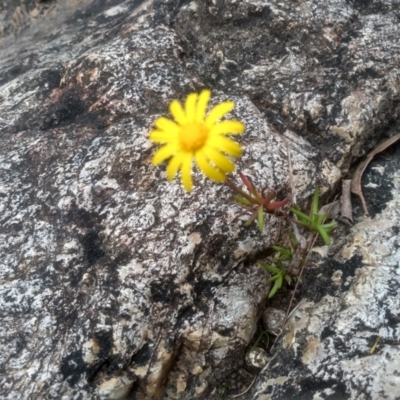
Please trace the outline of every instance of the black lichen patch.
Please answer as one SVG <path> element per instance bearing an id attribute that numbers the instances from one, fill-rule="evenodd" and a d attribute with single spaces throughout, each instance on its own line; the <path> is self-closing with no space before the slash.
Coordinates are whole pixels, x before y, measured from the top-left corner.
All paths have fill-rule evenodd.
<path id="1" fill-rule="evenodd" d="M 140 349 L 140 350 L 135 353 L 131 358 L 131 364 L 133 364 L 136 366 L 146 365 L 149 360 L 150 360 L 152 352 L 148 343 L 145 343 Z"/>
<path id="2" fill-rule="evenodd" d="M 75 386 L 80 379 L 81 375 L 85 373 L 87 369 L 87 364 L 83 361 L 82 350 L 76 350 L 67 356 L 62 359 L 60 367 L 60 371 L 63 377 L 63 380 L 67 380 L 70 386 Z"/>
<path id="3" fill-rule="evenodd" d="M 98 357 L 102 359 L 107 358 L 108 358 L 112 351 L 113 347 L 113 332 L 110 330 L 101 330 L 103 331 L 98 331 L 92 334 L 91 337 L 96 341 L 99 346 L 100 350 L 98 354 Z"/>
<path id="4" fill-rule="evenodd" d="M 334 260 L 329 258 L 325 259 L 323 263 L 316 268 L 307 268 L 304 270 L 303 281 L 304 283 L 301 287 L 301 296 L 311 300 L 316 303 L 320 301 L 324 296 L 329 295 L 333 296 L 337 292 L 338 288 L 332 284 L 331 278 L 333 273 L 338 270 L 342 271 L 342 289 L 348 277 L 354 277 L 356 269 L 363 267 L 362 258 L 360 255 L 354 255 L 352 258 L 343 263 Z"/>
<path id="5" fill-rule="evenodd" d="M 354 277 L 357 269 L 362 267 L 363 265 L 363 261 L 362 256 L 355 254 L 352 258 L 348 260 L 339 268 L 342 272 L 342 281 L 345 282 L 348 277 Z"/>
<path id="6" fill-rule="evenodd" d="M 104 357 L 105 354 L 109 354 L 112 349 L 112 332 L 111 335 L 111 340 L 108 332 L 104 331 L 105 332 L 99 332 L 94 335 L 100 346 L 99 361 L 91 365 L 85 363 L 83 359 L 82 350 L 77 350 L 64 357 L 61 362 L 60 371 L 64 380 L 67 380 L 71 387 L 75 386 L 81 379 L 82 375 L 86 375 L 88 384 L 96 381 L 96 377 L 100 375 L 110 375 L 116 372 L 119 368 L 119 364 L 121 360 L 117 357 L 111 357 L 111 359 Z"/>
<path id="7" fill-rule="evenodd" d="M 151 292 L 152 300 L 156 302 L 167 303 L 171 303 L 174 298 L 174 294 L 175 286 L 171 279 L 164 277 L 162 281 L 154 281 L 149 284 Z"/>
<path id="8" fill-rule="evenodd" d="M 97 213 L 88 211 L 82 208 L 78 208 L 78 207 L 74 202 L 70 208 L 70 209 L 66 215 L 64 221 L 66 225 L 72 223 L 80 228 L 84 228 L 90 230 L 96 230 L 102 219 Z"/>
<path id="9" fill-rule="evenodd" d="M 92 339 L 96 341 L 100 349 L 99 353 L 97 355 L 98 361 L 89 367 L 87 371 L 87 379 L 88 383 L 92 383 L 96 381 L 96 378 L 104 374 L 109 375 L 113 374 L 120 369 L 121 357 L 117 355 L 112 354 L 114 344 L 113 339 L 113 334 L 112 330 L 101 330 L 103 331 L 98 331 L 90 335 Z"/>
<path id="10" fill-rule="evenodd" d="M 279 375 L 277 371 L 274 371 L 274 376 L 286 376 L 295 368 L 298 372 L 296 382 L 290 380 L 286 382 L 279 388 L 274 387 L 273 398 L 277 400 L 285 400 L 289 399 L 304 400 L 312 400 L 317 392 L 321 394 L 327 389 L 334 392 L 327 397 L 323 396 L 326 399 L 346 400 L 350 397 L 346 391 L 346 385 L 338 378 L 332 378 L 324 380 L 313 377 L 302 378 L 303 373 L 307 375 L 304 365 L 294 366 L 292 361 L 288 359 L 286 364 L 282 358 L 281 363 L 287 366 L 281 371 L 281 375 Z M 272 394 L 272 387 L 263 392 L 266 394 Z"/>
<path id="11" fill-rule="evenodd" d="M 65 93 L 60 97 L 59 101 L 55 104 L 50 106 L 50 108 L 44 116 L 41 128 L 43 130 L 48 130 L 55 127 L 68 125 L 72 123 L 76 120 L 79 115 L 83 114 L 86 108 L 85 104 L 78 94 L 74 93 L 70 91 Z"/>
<path id="12" fill-rule="evenodd" d="M 110 366 L 110 362 L 106 359 L 107 360 L 101 360 L 91 365 L 87 372 L 87 382 L 90 384 L 96 384 L 96 381 L 102 376 L 106 374 Z"/>
<path id="13" fill-rule="evenodd" d="M 83 247 L 84 257 L 88 265 L 90 266 L 94 265 L 97 261 L 105 255 L 105 253 L 102 247 L 101 239 L 96 231 L 93 230 L 88 232 L 85 236 L 82 237 L 80 241 Z"/>
<path id="14" fill-rule="evenodd" d="M 335 331 L 329 326 L 325 326 L 325 327 L 322 331 L 320 336 L 320 340 L 322 341 L 328 337 L 329 337 L 335 334 Z"/>
<path id="15" fill-rule="evenodd" d="M 335 397 L 331 397 L 332 399 L 334 398 L 338 400 L 344 400 L 349 398 L 349 396 L 346 392 L 346 388 L 344 384 L 338 380 L 334 379 L 322 380 L 314 377 L 310 377 L 300 381 L 299 383 L 300 385 L 302 394 L 301 399 L 304 400 L 313 400 L 315 393 L 321 391 L 325 389 L 331 389 L 335 391 Z"/>
<path id="16" fill-rule="evenodd" d="M 61 80 L 61 72 L 56 69 L 48 69 L 41 72 L 39 80 L 38 79 L 38 84 L 42 90 L 37 94 L 40 96 L 47 95 L 54 89 L 59 88 Z"/>
<path id="17" fill-rule="evenodd" d="M 386 326 L 395 329 L 397 329 L 400 324 L 400 310 L 395 309 L 393 310 L 386 310 L 385 317 L 386 322 Z"/>

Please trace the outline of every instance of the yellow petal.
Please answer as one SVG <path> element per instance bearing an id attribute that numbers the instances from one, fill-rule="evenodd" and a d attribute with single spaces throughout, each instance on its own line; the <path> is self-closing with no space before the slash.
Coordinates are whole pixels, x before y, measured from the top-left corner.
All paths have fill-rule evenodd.
<path id="1" fill-rule="evenodd" d="M 220 152 L 208 146 L 204 148 L 204 152 L 208 159 L 212 162 L 221 170 L 226 173 L 229 173 L 235 170 L 235 165 L 224 155 Z"/>
<path id="2" fill-rule="evenodd" d="M 170 134 L 163 131 L 153 130 L 155 131 L 151 131 L 149 137 L 150 140 L 156 143 L 165 143 L 170 142 L 175 139 L 173 137 L 172 139 Z"/>
<path id="3" fill-rule="evenodd" d="M 210 179 L 218 182 L 222 182 L 225 181 L 226 177 L 221 171 L 215 168 L 210 165 L 207 159 L 202 151 L 198 151 L 195 156 L 196 162 L 202 172 Z"/>
<path id="4" fill-rule="evenodd" d="M 191 174 L 192 162 L 192 154 L 190 153 L 182 153 L 183 155 L 181 171 L 181 180 L 183 185 L 188 192 L 190 192 L 191 191 L 193 187 Z"/>
<path id="5" fill-rule="evenodd" d="M 205 121 L 206 125 L 211 128 L 216 122 L 218 120 L 222 118 L 225 114 L 229 112 L 234 108 L 235 104 L 231 101 L 227 101 L 220 104 L 219 104 L 212 109 L 208 115 Z"/>
<path id="6" fill-rule="evenodd" d="M 235 157 L 239 157 L 242 153 L 242 149 L 240 145 L 232 140 L 223 136 L 219 136 L 213 137 L 208 143 L 210 147 L 213 147 Z"/>
<path id="7" fill-rule="evenodd" d="M 167 169 L 167 177 L 169 181 L 173 180 L 173 179 L 180 168 L 182 164 L 183 158 L 183 153 L 178 153 L 176 156 L 172 157 L 168 164 Z"/>
<path id="8" fill-rule="evenodd" d="M 177 142 L 173 142 L 166 145 L 157 150 L 157 151 L 154 155 L 152 161 L 153 165 L 156 165 L 162 162 L 176 153 L 178 149 L 178 144 Z"/>
<path id="9" fill-rule="evenodd" d="M 211 90 L 204 90 L 200 93 L 199 97 L 198 102 L 195 119 L 198 122 L 203 122 L 205 117 L 205 114 L 211 94 Z"/>
<path id="10" fill-rule="evenodd" d="M 170 111 L 176 122 L 180 125 L 185 125 L 186 123 L 186 117 L 182 107 L 180 103 L 176 100 L 175 100 L 171 102 L 170 107 Z"/>
<path id="11" fill-rule="evenodd" d="M 231 134 L 241 134 L 243 133 L 245 128 L 244 124 L 238 121 L 233 121 L 229 120 L 227 121 L 223 121 L 213 126 L 210 131 L 210 135 Z"/>
<path id="12" fill-rule="evenodd" d="M 178 135 L 181 129 L 177 124 L 170 120 L 164 117 L 160 117 L 155 121 L 155 125 L 159 130 L 164 131 L 171 134 L 172 135 Z"/>
<path id="13" fill-rule="evenodd" d="M 187 122 L 188 123 L 194 122 L 196 110 L 196 104 L 198 97 L 199 96 L 195 93 L 190 93 L 192 94 L 189 94 L 186 100 L 185 106 L 185 110 Z"/>

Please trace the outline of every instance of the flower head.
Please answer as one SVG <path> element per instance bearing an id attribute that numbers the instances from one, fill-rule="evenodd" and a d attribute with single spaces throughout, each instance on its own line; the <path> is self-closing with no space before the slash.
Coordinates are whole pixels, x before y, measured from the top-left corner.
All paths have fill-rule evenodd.
<path id="1" fill-rule="evenodd" d="M 158 149 L 153 158 L 152 162 L 155 166 L 168 159 L 167 178 L 171 181 L 180 170 L 182 183 L 187 191 L 191 191 L 193 186 L 192 179 L 192 160 L 194 159 L 200 170 L 209 178 L 218 182 L 223 182 L 226 178 L 226 174 L 232 172 L 235 167 L 233 163 L 226 155 L 237 157 L 241 155 L 242 151 L 240 145 L 225 136 L 231 134 L 242 134 L 245 128 L 242 122 L 229 120 L 219 121 L 223 117 L 233 109 L 235 104 L 230 101 L 223 102 L 217 105 L 206 115 L 206 111 L 211 94 L 210 90 L 203 90 L 200 94 L 194 93 L 188 95 L 184 107 L 175 99 L 170 105 L 170 110 L 175 122 L 163 117 L 158 118 L 155 122 L 156 129 L 150 132 L 150 140 L 156 143 L 165 143 L 162 147 Z"/>

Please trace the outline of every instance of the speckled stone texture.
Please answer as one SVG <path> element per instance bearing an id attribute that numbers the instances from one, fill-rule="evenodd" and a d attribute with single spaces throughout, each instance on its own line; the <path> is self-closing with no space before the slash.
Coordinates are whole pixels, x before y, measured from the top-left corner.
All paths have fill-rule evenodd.
<path id="1" fill-rule="evenodd" d="M 209 86 L 214 92 L 214 103 L 229 98 L 238 104 L 231 116 L 246 123 L 246 133 L 240 140 L 246 152 L 237 165 L 260 186 L 276 188 L 281 198 L 289 194 L 288 149 L 291 153 L 297 198 L 304 203 L 318 183 L 325 193 L 333 192 L 354 155 L 365 153 L 389 128 L 397 115 L 399 82 L 396 68 L 399 54 L 395 20 L 397 3 L 387 3 L 383 8 L 371 1 L 363 14 L 360 6 L 339 1 L 287 2 L 294 6 L 284 9 L 270 1 L 101 1 L 5 1 L 0 7 L 0 314 L 0 399 L 181 399 L 212 398 L 214 388 L 243 361 L 243 355 L 253 335 L 268 292 L 267 275 L 254 262 L 284 231 L 273 217 L 262 235 L 234 218 L 240 210 L 230 202 L 230 191 L 195 174 L 195 191 L 185 194 L 178 180 L 166 182 L 164 167 L 155 168 L 149 163 L 156 148 L 146 138 L 155 118 L 166 113 L 171 99 L 184 99 L 187 93 Z"/>
<path id="2" fill-rule="evenodd" d="M 399 116 L 399 101 L 400 27 L 398 18 L 400 6 L 399 0 L 217 0 L 197 2 L 187 2 L 181 7 L 176 7 L 176 2 L 159 0 L 159 15 L 167 15 L 166 19 L 187 43 L 186 60 L 187 67 L 199 73 L 210 86 L 220 88 L 228 93 L 246 93 L 268 119 L 283 135 L 289 126 L 320 149 L 321 155 L 332 161 L 345 172 L 353 160 L 366 152 L 366 146 L 372 146 L 384 134 L 383 129 L 394 124 Z"/>
<path id="3" fill-rule="evenodd" d="M 371 216 L 354 225 L 349 235 L 335 257 L 322 260 L 317 267 L 307 272 L 304 278 L 305 284 L 303 300 L 290 319 L 281 338 L 272 351 L 273 357 L 259 376 L 252 390 L 243 399 L 268 400 L 266 399 L 283 400 L 294 398 L 301 400 L 316 399 L 355 399 L 359 400 L 398 399 L 400 392 L 400 249 L 399 226 L 400 222 L 400 143 L 383 156 L 372 162 L 363 179 L 364 190 Z"/>

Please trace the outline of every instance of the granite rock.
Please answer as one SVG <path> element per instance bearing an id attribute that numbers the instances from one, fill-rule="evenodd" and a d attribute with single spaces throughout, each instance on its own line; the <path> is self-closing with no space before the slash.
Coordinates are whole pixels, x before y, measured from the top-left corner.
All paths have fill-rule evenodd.
<path id="1" fill-rule="evenodd" d="M 276 400 L 292 398 L 302 399 L 397 399 L 400 392 L 399 366 L 400 362 L 400 298 L 399 294 L 400 280 L 399 226 L 400 222 L 400 143 L 390 151 L 391 158 L 379 158 L 370 165 L 363 180 L 364 189 L 371 217 L 358 217 L 358 222 L 351 229 L 342 247 L 338 248 L 334 257 L 322 259 L 318 266 L 307 271 L 304 278 L 303 298 L 286 325 L 282 335 L 271 352 L 272 357 L 257 379 L 253 388 L 243 399 Z"/>
<path id="2" fill-rule="evenodd" d="M 0 5 L 0 255 L 0 397 L 39 399 L 140 399 L 163 398 L 186 399 L 206 398 L 214 387 L 241 364 L 268 295 L 268 276 L 254 261 L 283 234 L 279 223 L 272 216 L 263 234 L 243 227 L 243 219 L 234 219 L 240 210 L 231 203 L 228 188 L 208 182 L 196 172 L 194 193 L 185 194 L 178 180 L 167 182 L 164 167 L 153 168 L 150 161 L 155 149 L 147 137 L 155 118 L 166 113 L 171 99 L 183 100 L 187 93 L 210 86 L 216 102 L 229 98 L 237 102 L 233 117 L 246 123 L 246 133 L 240 140 L 246 152 L 237 165 L 261 187 L 275 188 L 281 198 L 289 195 L 288 150 L 292 158 L 296 196 L 305 203 L 318 183 L 327 195 L 335 189 L 352 158 L 364 153 L 398 114 L 396 3 L 377 4 L 377 11 L 360 12 L 359 7 L 338 1 L 306 2 L 302 9 L 279 9 L 280 3 L 265 1 L 161 1 L 119 0 L 69 1 L 8 0 Z M 334 60 L 358 59 L 358 67 Z M 383 36 L 387 45 L 377 47 Z"/>

